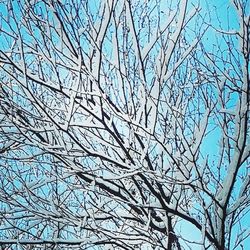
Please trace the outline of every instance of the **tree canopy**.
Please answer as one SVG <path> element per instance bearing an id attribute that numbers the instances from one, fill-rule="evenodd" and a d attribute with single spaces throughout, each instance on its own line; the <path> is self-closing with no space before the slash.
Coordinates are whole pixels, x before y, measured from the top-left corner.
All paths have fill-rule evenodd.
<path id="1" fill-rule="evenodd" d="M 248 0 L 225 1 L 217 13 L 211 2 L 188 0 L 169 1 L 153 0 L 71 0 L 0 0 L 0 214 L 0 244 L 3 249 L 88 249 L 194 249 L 243 249 L 250 242 L 249 219 L 250 188 L 249 164 L 250 142 L 249 138 L 250 32 L 250 4 Z"/>

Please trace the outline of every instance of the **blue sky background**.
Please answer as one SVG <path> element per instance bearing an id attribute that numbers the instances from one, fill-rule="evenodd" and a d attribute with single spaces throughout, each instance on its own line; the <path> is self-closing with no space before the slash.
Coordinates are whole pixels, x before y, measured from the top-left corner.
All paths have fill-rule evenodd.
<path id="1" fill-rule="evenodd" d="M 228 20 L 230 23 L 229 30 L 238 28 L 238 22 L 234 8 L 228 6 L 229 1 L 225 0 L 210 0 L 212 1 L 201 0 L 200 3 L 202 9 L 201 13 L 207 12 L 208 8 L 210 16 L 206 19 L 212 21 L 212 24 L 220 29 L 220 25 L 224 29 L 228 29 Z M 209 154 L 212 162 L 214 156 L 218 155 L 219 152 L 218 137 L 220 137 L 220 131 L 216 128 L 206 139 L 202 146 L 201 150 L 204 154 Z M 220 41 L 220 37 L 213 31 L 215 30 L 210 29 L 203 38 L 204 44 L 208 50 L 213 48 L 214 44 Z M 189 238 L 194 238 L 198 235 L 198 231 L 192 226 L 185 224 L 181 225 L 184 237 Z M 12 45 L 12 41 L 6 41 L 0 34 L 0 49 L 5 51 Z M 0 12 L 2 12 L 2 15 L 6 16 L 8 15 L 6 7 L 4 2 L 0 3 Z M 248 229 L 250 228 L 250 218 L 249 216 L 242 219 L 242 223 L 245 224 Z M 250 247 L 250 239 L 244 242 L 246 250 L 249 245 Z M 194 245 L 193 249 L 202 249 L 199 247 L 195 247 Z M 234 100 L 232 100 L 232 104 L 234 104 Z M 6 26 L 3 24 L 3 29 Z M 197 3 L 199 1 L 192 1 Z"/>

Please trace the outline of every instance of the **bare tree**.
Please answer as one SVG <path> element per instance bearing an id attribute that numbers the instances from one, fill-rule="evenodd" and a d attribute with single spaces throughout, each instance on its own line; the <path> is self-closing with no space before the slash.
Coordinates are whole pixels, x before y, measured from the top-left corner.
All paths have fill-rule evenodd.
<path id="1" fill-rule="evenodd" d="M 193 5 L 193 1 L 128 0 L 62 1 L 56 0 L 10 1 L 1 1 L 0 46 L 0 155 L 0 242 L 2 249 L 81 249 L 194 249 L 195 245 L 207 249 L 240 249 L 249 238 L 250 232 L 245 223 L 249 217 L 249 154 L 250 150 L 249 137 L 249 32 L 250 22 L 248 1 L 233 0 L 227 12 L 239 17 L 233 31 L 228 21 L 228 27 L 208 18 L 202 5 Z M 191 229 L 193 233 L 192 238 L 187 234 Z"/>

